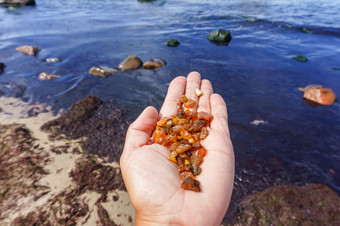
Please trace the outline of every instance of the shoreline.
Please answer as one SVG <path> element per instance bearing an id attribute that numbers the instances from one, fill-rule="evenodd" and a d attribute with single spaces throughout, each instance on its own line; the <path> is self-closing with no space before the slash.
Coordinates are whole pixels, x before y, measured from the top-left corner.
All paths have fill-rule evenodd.
<path id="1" fill-rule="evenodd" d="M 29 104 L 15 98 L 10 98 L 0 97 L 0 109 L 3 109 L 0 113 L 0 126 L 11 126 L 15 125 L 20 128 L 27 128 L 33 140 L 31 147 L 32 151 L 42 157 L 42 166 L 46 174 L 41 176 L 39 180 L 34 182 L 38 187 L 40 186 L 45 189 L 40 198 L 35 197 L 34 191 L 30 190 L 26 197 L 18 195 L 17 200 L 14 206 L 7 207 L 5 212 L 2 212 L 0 216 L 0 223 L 3 225 L 11 225 L 15 218 L 28 216 L 27 214 L 44 209 L 44 206 L 48 206 L 53 198 L 62 193 L 74 189 L 77 185 L 70 175 L 70 172 L 75 169 L 77 162 L 84 155 L 79 140 L 71 140 L 65 139 L 52 141 L 48 139 L 49 134 L 40 130 L 40 127 L 47 122 L 58 118 L 60 114 L 53 116 L 51 108 L 40 104 Z M 119 189 L 114 189 L 107 193 L 107 199 L 99 204 L 104 208 L 113 222 L 119 225 L 133 225 L 135 221 L 135 214 L 126 191 Z M 83 200 L 88 207 L 86 215 L 77 219 L 77 225 L 94 225 L 99 223 L 100 219 L 98 210 L 99 206 L 97 203 L 101 196 L 98 192 L 86 190 L 79 196 L 79 200 Z M 109 163 L 104 159 L 96 157 L 98 165 L 106 166 L 110 169 L 119 169 L 119 163 L 115 162 Z M 37 113 L 36 116 L 28 117 L 26 113 L 33 109 Z"/>

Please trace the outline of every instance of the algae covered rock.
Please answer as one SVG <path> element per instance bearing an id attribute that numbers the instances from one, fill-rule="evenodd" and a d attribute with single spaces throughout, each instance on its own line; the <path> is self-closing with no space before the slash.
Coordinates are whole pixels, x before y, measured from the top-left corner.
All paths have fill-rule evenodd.
<path id="1" fill-rule="evenodd" d="M 297 56 L 294 56 L 291 58 L 304 63 L 308 61 L 308 60 L 305 56 L 299 55 L 295 55 Z"/>
<path id="2" fill-rule="evenodd" d="M 89 71 L 89 73 L 96 76 L 105 77 L 115 74 L 119 71 L 118 70 L 111 68 L 100 66 L 96 66 L 92 67 Z"/>
<path id="3" fill-rule="evenodd" d="M 291 185 L 277 186 L 262 192 L 247 196 L 241 200 L 239 207 L 240 209 L 240 215 L 237 222 L 238 225 L 337 225 L 340 221 L 340 199 L 337 194 L 325 185 L 321 184 L 310 184 L 300 187 Z"/>
<path id="4" fill-rule="evenodd" d="M 176 47 L 181 44 L 180 43 L 179 41 L 175 39 L 170 39 L 172 40 L 168 40 L 165 44 L 168 46 L 172 47 Z"/>
<path id="5" fill-rule="evenodd" d="M 130 56 L 118 65 L 118 69 L 124 71 L 124 70 L 128 70 L 137 69 L 141 67 L 143 63 L 137 56 L 133 55 Z"/>
<path id="6" fill-rule="evenodd" d="M 143 64 L 143 67 L 146 69 L 153 69 L 162 67 L 167 64 L 166 63 L 164 60 L 158 59 L 151 59 L 153 60 L 148 61 Z"/>
<path id="7" fill-rule="evenodd" d="M 335 94 L 334 93 L 331 89 L 327 88 L 324 88 L 320 85 L 310 85 L 304 88 L 299 88 L 299 91 L 304 92 L 304 94 L 303 98 L 304 98 L 315 103 L 317 103 L 323 105 L 330 105 L 334 103 L 336 98 Z"/>
<path id="8" fill-rule="evenodd" d="M 218 29 L 220 30 L 214 31 L 208 34 L 207 38 L 212 42 L 218 45 L 228 45 L 228 44 L 231 40 L 231 36 L 230 31 L 221 29 Z"/>

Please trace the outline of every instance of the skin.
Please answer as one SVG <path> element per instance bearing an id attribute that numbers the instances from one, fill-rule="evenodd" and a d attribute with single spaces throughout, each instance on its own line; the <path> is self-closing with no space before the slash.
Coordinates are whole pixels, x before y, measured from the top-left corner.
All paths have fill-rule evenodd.
<path id="1" fill-rule="evenodd" d="M 177 77 L 170 83 L 167 95 L 159 114 L 154 107 L 147 107 L 129 127 L 123 153 L 120 160 L 121 168 L 125 184 L 132 204 L 136 212 L 136 225 L 208 225 L 220 225 L 229 205 L 234 183 L 234 154 L 228 126 L 228 121 L 226 104 L 221 96 L 213 93 L 212 84 L 207 80 L 201 80 L 200 73 L 192 72 L 186 77 Z M 208 128 L 210 134 L 201 144 L 208 150 L 201 167 L 203 172 L 196 178 L 200 181 L 201 193 L 182 189 L 180 179 L 176 165 L 168 160 L 169 150 L 164 146 L 157 144 L 150 144 L 150 138 L 158 120 L 164 117 L 176 114 L 176 105 L 183 94 L 197 102 L 197 111 L 204 111 L 213 115 L 213 119 Z M 202 89 L 204 95 L 198 99 L 195 93 L 196 88 Z"/>

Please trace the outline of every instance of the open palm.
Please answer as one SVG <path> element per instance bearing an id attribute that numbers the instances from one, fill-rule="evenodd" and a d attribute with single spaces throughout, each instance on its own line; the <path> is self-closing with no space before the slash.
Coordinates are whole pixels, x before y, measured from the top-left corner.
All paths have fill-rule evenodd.
<path id="1" fill-rule="evenodd" d="M 159 114 L 155 108 L 147 107 L 130 127 L 127 133 L 124 150 L 120 162 L 124 180 L 132 203 L 136 211 L 136 225 L 220 225 L 229 205 L 234 179 L 234 156 L 228 128 L 226 104 L 220 95 L 214 94 L 211 84 L 208 80 L 201 80 L 201 76 L 196 72 L 192 72 L 187 77 L 176 77 L 170 84 L 166 98 Z M 209 127 L 209 136 L 201 143 L 208 151 L 201 166 L 203 171 L 197 178 L 200 182 L 201 192 L 188 191 L 181 188 L 181 181 L 177 171 L 177 166 L 168 160 L 169 150 L 160 144 L 149 144 L 150 137 L 157 121 L 164 116 L 170 116 L 176 113 L 176 105 L 183 94 L 197 102 L 198 111 L 204 111 L 210 113 L 214 117 Z M 196 88 L 201 89 L 204 95 L 198 99 L 195 93 Z"/>

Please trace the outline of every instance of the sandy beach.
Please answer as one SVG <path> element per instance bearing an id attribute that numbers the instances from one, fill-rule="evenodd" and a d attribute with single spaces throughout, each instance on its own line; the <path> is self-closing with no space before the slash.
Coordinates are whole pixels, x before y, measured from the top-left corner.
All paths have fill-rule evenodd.
<path id="1" fill-rule="evenodd" d="M 49 140 L 47 133 L 41 131 L 40 128 L 44 123 L 57 118 L 59 114 L 54 116 L 50 107 L 39 104 L 35 104 L 31 105 L 16 98 L 10 98 L 0 97 L 0 121 L 1 126 L 13 126 L 26 128 L 34 141 L 31 148 L 32 152 L 41 157 L 41 162 L 42 169 L 45 173 L 38 180 L 34 181 L 35 187 L 41 187 L 43 191 L 37 196 L 37 190 L 32 189 L 24 194 L 15 194 L 7 193 L 9 197 L 4 196 L 0 201 L 3 211 L 0 211 L 0 225 L 13 225 L 13 221 L 18 217 L 27 218 L 28 214 L 41 211 L 44 212 L 45 208 L 50 208 L 54 205 L 51 200 L 55 201 L 57 196 L 73 190 L 77 185 L 74 180 L 70 175 L 70 172 L 75 169 L 77 160 L 81 159 L 83 155 L 79 140 L 63 140 L 53 141 Z M 108 192 L 104 200 L 100 201 L 102 194 L 85 189 L 73 198 L 81 200 L 88 209 L 82 216 L 75 218 L 78 225 L 133 225 L 135 218 L 134 209 L 130 203 L 128 195 L 126 191 L 118 189 L 114 189 Z M 98 164 L 109 169 L 113 169 L 120 174 L 119 163 L 115 162 L 109 163 L 103 159 L 92 156 Z M 56 219 L 51 219 L 57 214 L 45 214 L 46 218 L 46 222 L 50 222 L 60 224 Z M 105 217 L 105 210 L 109 217 L 108 222 L 102 222 L 103 215 L 99 214 L 103 212 Z M 22 184 L 11 182 L 13 188 Z M 28 118 L 28 113 L 34 111 L 34 116 Z M 5 193 L 2 188 L 0 187 L 2 193 Z M 64 212 L 66 216 L 67 214 L 66 208 Z M 6 141 L 1 140 L 1 142 L 6 143 Z"/>

